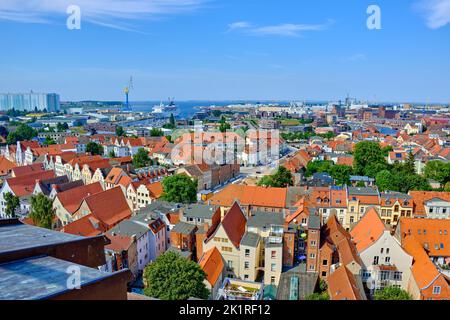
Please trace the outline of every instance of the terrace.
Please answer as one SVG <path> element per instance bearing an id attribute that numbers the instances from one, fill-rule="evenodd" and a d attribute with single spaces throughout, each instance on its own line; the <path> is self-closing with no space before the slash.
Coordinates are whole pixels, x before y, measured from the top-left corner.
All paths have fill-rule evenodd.
<path id="1" fill-rule="evenodd" d="M 222 287 L 219 289 L 218 293 L 217 300 L 262 300 L 263 296 L 263 284 L 255 282 L 250 282 L 239 280 L 234 279 L 226 278 L 223 283 Z"/>

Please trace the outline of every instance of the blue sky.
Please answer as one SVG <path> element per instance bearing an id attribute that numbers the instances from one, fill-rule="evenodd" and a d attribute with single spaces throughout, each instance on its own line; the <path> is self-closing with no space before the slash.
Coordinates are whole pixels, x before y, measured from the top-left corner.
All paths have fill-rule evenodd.
<path id="1" fill-rule="evenodd" d="M 20 92 L 29 90 L 60 93 L 62 100 L 98 99 L 103 100 L 123 100 L 122 90 L 132 74 L 135 88 L 131 95 L 131 100 L 159 100 L 172 96 L 179 100 L 262 99 L 339 99 L 347 95 L 368 101 L 450 102 L 450 0 L 217 0 L 7 0 L 0 2 L 0 38 L 2 42 L 0 53 L 0 92 Z M 78 4 L 82 10 L 81 30 L 67 30 L 66 25 L 66 9 L 69 4 Z M 367 7 L 375 3 L 381 8 L 382 30 L 367 30 Z"/>

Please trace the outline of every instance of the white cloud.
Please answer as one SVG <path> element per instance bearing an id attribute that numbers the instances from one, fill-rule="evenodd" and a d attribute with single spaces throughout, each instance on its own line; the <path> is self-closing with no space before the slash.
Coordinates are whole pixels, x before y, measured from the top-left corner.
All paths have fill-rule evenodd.
<path id="1" fill-rule="evenodd" d="M 66 9 L 71 5 L 78 5 L 81 10 L 82 21 L 93 23 L 107 27 L 116 28 L 124 30 L 132 30 L 124 25 L 124 21 L 127 23 L 134 21 L 151 19 L 160 16 L 181 13 L 197 9 L 207 0 L 0 0 L 0 20 L 28 23 L 49 23 L 57 21 L 61 21 L 61 16 L 67 16 Z"/>
<path id="2" fill-rule="evenodd" d="M 445 26 L 450 23 L 450 0 L 421 0 L 415 3 L 415 8 L 423 14 L 426 20 L 426 24 L 429 28 L 433 29 L 437 29 Z"/>
<path id="3" fill-rule="evenodd" d="M 248 22 L 242 21 L 241 22 L 237 22 L 229 24 L 228 27 L 229 31 L 237 29 L 241 29 L 250 28 L 251 26 L 252 25 Z"/>
<path id="4" fill-rule="evenodd" d="M 326 30 L 334 22 L 331 20 L 324 24 L 319 24 L 315 25 L 311 24 L 292 24 L 288 23 L 276 25 L 257 27 L 252 27 L 251 23 L 245 22 L 237 22 L 229 25 L 229 31 L 241 29 L 245 34 L 255 36 L 268 36 L 273 35 L 277 36 L 298 37 L 300 36 L 302 32 L 311 31 L 317 31 Z"/>

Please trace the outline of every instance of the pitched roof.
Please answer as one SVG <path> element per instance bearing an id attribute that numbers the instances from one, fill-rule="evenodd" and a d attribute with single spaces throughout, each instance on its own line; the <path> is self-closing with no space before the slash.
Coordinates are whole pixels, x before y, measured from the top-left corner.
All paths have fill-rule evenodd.
<path id="1" fill-rule="evenodd" d="M 224 189 L 213 196 L 210 200 L 211 204 L 229 207 L 232 206 L 235 200 L 239 200 L 240 204 L 264 207 L 285 208 L 286 206 L 287 188 L 269 188 L 257 186 L 236 185 L 230 184 Z"/>
<path id="2" fill-rule="evenodd" d="M 33 164 L 24 166 L 18 166 L 11 169 L 12 173 L 15 177 L 18 177 L 27 175 L 39 172 L 41 172 L 45 171 L 45 169 L 43 163 L 37 163 Z"/>
<path id="3" fill-rule="evenodd" d="M 117 252 L 127 251 L 130 248 L 134 241 L 132 237 L 126 235 L 108 232 L 108 233 L 104 235 L 112 242 L 110 244 L 105 246 L 105 250 L 111 250 Z"/>
<path id="4" fill-rule="evenodd" d="M 408 235 L 414 236 L 414 237 L 422 246 L 426 247 L 429 256 L 439 257 L 443 256 L 447 257 L 450 256 L 450 220 L 446 219 L 432 219 L 410 218 L 401 218 L 399 224 L 400 230 L 403 236 Z"/>
<path id="5" fill-rule="evenodd" d="M 56 197 L 60 201 L 62 205 L 68 212 L 72 214 L 78 209 L 85 198 L 89 196 L 104 191 L 99 181 L 95 183 L 74 188 L 70 189 L 70 190 L 59 193 Z"/>
<path id="6" fill-rule="evenodd" d="M 12 168 L 14 168 L 16 165 L 12 162 L 7 159 L 3 156 L 0 156 L 0 175 L 2 176 L 6 175 L 10 173 Z"/>
<path id="7" fill-rule="evenodd" d="M 222 256 L 217 248 L 213 246 L 213 248 L 206 252 L 202 257 L 199 262 L 199 264 L 202 269 L 206 274 L 207 280 L 213 287 L 219 279 L 222 273 L 224 268 L 224 264 Z"/>
<path id="8" fill-rule="evenodd" d="M 96 236 L 101 234 L 107 230 L 105 226 L 96 218 L 91 214 L 90 214 L 68 224 L 61 229 L 62 232 L 80 236 L 89 237 Z"/>
<path id="9" fill-rule="evenodd" d="M 92 214 L 99 220 L 104 223 L 107 227 L 111 227 L 123 220 L 131 216 L 132 212 L 128 204 L 124 194 L 119 186 L 118 187 L 94 194 L 88 197 L 84 200 L 90 209 Z"/>
<path id="10" fill-rule="evenodd" d="M 120 179 L 124 173 L 124 170 L 121 168 L 119 168 L 115 167 L 117 168 L 112 168 L 111 170 L 106 177 L 105 180 L 106 183 L 110 183 L 116 185 L 117 185 Z"/>
<path id="11" fill-rule="evenodd" d="M 450 202 L 450 192 L 445 192 L 425 191 L 410 191 L 409 195 L 412 197 L 414 204 L 414 215 L 417 216 L 425 216 L 426 212 L 424 204 L 428 201 L 435 198 Z"/>
<path id="12" fill-rule="evenodd" d="M 55 177 L 54 171 L 48 170 L 50 171 L 37 172 L 26 175 L 13 178 L 10 178 L 6 180 L 9 187 L 11 188 L 15 195 L 19 197 L 32 194 L 35 186 L 36 180 L 49 179 Z"/>
<path id="13" fill-rule="evenodd" d="M 147 184 L 146 187 L 150 193 L 150 197 L 155 199 L 159 199 L 162 196 L 163 192 L 163 187 L 161 182 L 159 180 L 158 182 Z"/>
<path id="14" fill-rule="evenodd" d="M 429 258 L 426 252 L 420 243 L 415 237 L 416 236 L 408 235 L 402 238 L 402 246 L 408 254 L 413 257 L 412 273 L 415 280 L 420 289 L 424 289 L 434 282 L 435 279 L 440 276 L 440 273 L 436 267 Z"/>
<path id="15" fill-rule="evenodd" d="M 350 232 L 353 241 L 356 245 L 357 250 L 360 253 L 369 247 L 377 241 L 383 234 L 386 229 L 385 226 L 374 207 L 372 207 L 367 210 L 365 214 L 357 224 L 353 228 Z"/>
<path id="16" fill-rule="evenodd" d="M 342 266 L 337 269 L 331 275 L 327 277 L 328 285 L 328 291 L 330 295 L 330 300 L 363 300 L 365 296 L 361 292 L 357 284 L 357 280 L 353 274 L 344 266 Z"/>
<path id="17" fill-rule="evenodd" d="M 236 248 L 239 248 L 241 240 L 244 234 L 246 229 L 246 225 L 247 221 L 238 203 L 235 202 L 223 219 L 221 223 L 224 229 L 230 240 Z"/>

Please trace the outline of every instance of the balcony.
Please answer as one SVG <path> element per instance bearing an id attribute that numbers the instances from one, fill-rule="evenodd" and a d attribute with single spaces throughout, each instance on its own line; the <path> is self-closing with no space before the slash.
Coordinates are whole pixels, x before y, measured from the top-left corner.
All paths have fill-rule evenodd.
<path id="1" fill-rule="evenodd" d="M 222 287 L 218 291 L 216 300 L 248 300 L 246 301 L 255 300 L 263 300 L 263 284 L 255 282 L 250 282 L 234 279 L 226 278 L 223 283 Z"/>

